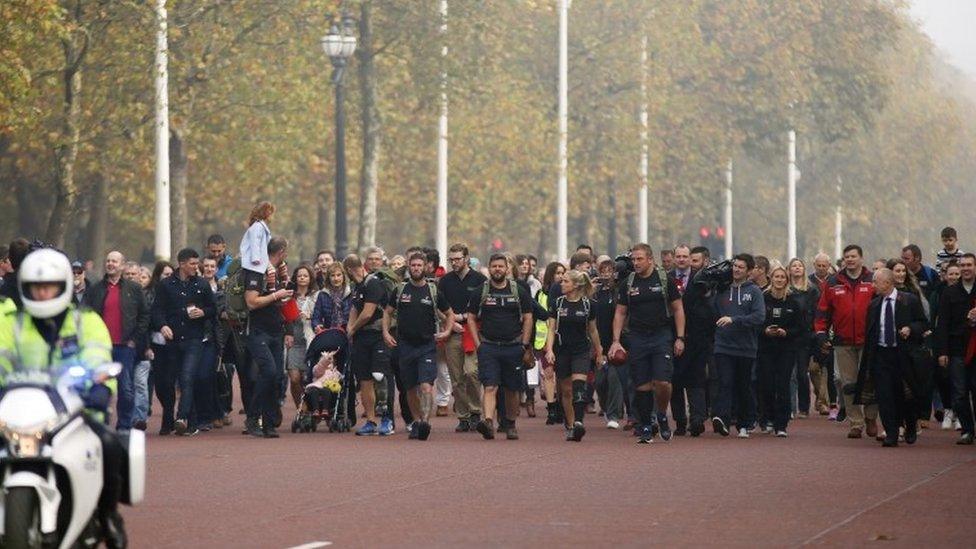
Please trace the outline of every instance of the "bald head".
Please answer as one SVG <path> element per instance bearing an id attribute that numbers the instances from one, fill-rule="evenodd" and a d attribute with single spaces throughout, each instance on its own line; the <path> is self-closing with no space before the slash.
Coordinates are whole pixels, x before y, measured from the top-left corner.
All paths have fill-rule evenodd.
<path id="1" fill-rule="evenodd" d="M 125 259 L 122 253 L 117 251 L 111 251 L 106 255 L 105 264 L 104 263 L 106 276 L 113 280 L 117 280 L 122 274 L 123 265 L 125 261 Z"/>
<path id="2" fill-rule="evenodd" d="M 873 272 L 873 283 L 876 295 L 882 296 L 890 294 L 890 293 L 894 286 L 894 275 L 892 270 L 887 268 L 881 268 Z"/>

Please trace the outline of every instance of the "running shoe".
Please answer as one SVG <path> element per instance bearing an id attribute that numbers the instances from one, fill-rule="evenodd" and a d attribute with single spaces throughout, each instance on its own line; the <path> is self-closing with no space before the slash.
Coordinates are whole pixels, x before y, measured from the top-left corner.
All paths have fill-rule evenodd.
<path id="1" fill-rule="evenodd" d="M 568 428 L 564 428 L 565 436 L 565 440 L 568 441 L 574 441 L 574 439 L 573 430 L 567 427 Z"/>
<path id="2" fill-rule="evenodd" d="M 954 417 L 954 412 L 951 410 L 945 410 L 941 424 L 941 428 L 944 430 L 948 430 L 952 429 L 953 425 Z"/>
<path id="3" fill-rule="evenodd" d="M 573 440 L 577 442 L 580 442 L 585 434 L 586 430 L 582 422 L 575 421 L 572 428 Z"/>
<path id="4" fill-rule="evenodd" d="M 417 422 L 413 422 L 407 426 L 408 432 L 408 440 L 418 440 Z"/>
<path id="5" fill-rule="evenodd" d="M 476 430 L 482 435 L 485 440 L 493 440 L 495 437 L 493 422 L 489 417 L 478 422 L 476 426 Z"/>
<path id="6" fill-rule="evenodd" d="M 638 440 L 638 444 L 649 444 L 653 443 L 654 435 L 653 429 L 651 425 L 646 425 L 640 428 L 640 434 Z"/>
<path id="7" fill-rule="evenodd" d="M 395 434 L 394 424 L 392 419 L 388 418 L 383 418 L 380 423 L 379 430 L 379 436 L 389 436 Z"/>
<path id="8" fill-rule="evenodd" d="M 666 442 L 672 438 L 672 431 L 669 423 L 666 417 L 658 420 L 659 432 L 662 440 Z"/>
<path id="9" fill-rule="evenodd" d="M 788 436 L 786 431 L 784 430 L 780 430 L 775 432 L 775 436 L 779 438 L 785 438 Z"/>
<path id="10" fill-rule="evenodd" d="M 518 432 L 513 422 L 506 430 L 506 440 L 518 440 L 519 438 Z"/>
<path id="11" fill-rule="evenodd" d="M 701 435 L 705 431 L 705 427 L 702 421 L 695 421 L 690 424 L 689 430 L 689 434 L 693 437 L 697 437 Z"/>
<path id="12" fill-rule="evenodd" d="M 737 427 L 738 432 L 737 434 L 738 438 L 744 439 L 749 438 L 750 434 L 748 429 L 743 427 Z"/>
<path id="13" fill-rule="evenodd" d="M 620 428 L 620 425 L 618 421 L 614 420 L 610 419 L 612 420 L 607 421 L 606 426 L 609 430 L 610 429 L 616 430 Z"/>
<path id="14" fill-rule="evenodd" d="M 186 419 L 176 419 L 174 426 L 174 432 L 177 436 L 181 436 L 187 432 L 188 426 Z"/>
<path id="15" fill-rule="evenodd" d="M 459 433 L 463 432 L 468 432 L 472 429 L 470 423 L 468 419 L 460 419 L 454 431 Z"/>
<path id="16" fill-rule="evenodd" d="M 957 441 L 956 444 L 959 445 L 974 445 L 974 439 L 973 434 L 969 433 L 963 433 Z"/>
<path id="17" fill-rule="evenodd" d="M 712 420 L 713 431 L 723 436 L 729 436 L 730 432 L 728 428 L 722 419 L 716 416 Z"/>
<path id="18" fill-rule="evenodd" d="M 367 421 L 355 434 L 358 436 L 370 436 L 377 435 L 378 431 L 376 423 L 372 421 Z"/>
<path id="19" fill-rule="evenodd" d="M 424 421 L 414 423 L 417 434 L 417 438 L 422 441 L 428 440 L 431 432 L 431 427 L 429 423 Z"/>

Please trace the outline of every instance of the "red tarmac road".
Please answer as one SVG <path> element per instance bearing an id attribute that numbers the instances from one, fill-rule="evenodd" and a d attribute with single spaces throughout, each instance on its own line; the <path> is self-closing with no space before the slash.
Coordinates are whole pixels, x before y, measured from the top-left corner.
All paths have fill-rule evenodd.
<path id="1" fill-rule="evenodd" d="M 562 428 L 544 426 L 544 417 L 519 419 L 520 441 L 485 441 L 476 433 L 454 434 L 454 418 L 436 418 L 429 442 L 409 441 L 402 428 L 393 437 L 362 437 L 324 432 L 297 435 L 283 431 L 280 440 L 253 439 L 240 434 L 241 415 L 232 427 L 188 438 L 149 436 L 147 498 L 139 507 L 123 509 L 133 547 L 174 548 L 287 548 L 320 541 L 336 547 L 581 546 L 794 546 L 806 544 L 825 546 L 973 547 L 972 526 L 976 511 L 976 447 L 955 446 L 956 432 L 924 429 L 916 446 L 888 449 L 873 441 L 845 439 L 846 429 L 821 417 L 793 421 L 787 440 L 754 433 L 751 439 L 722 438 L 712 433 L 642 446 L 624 432 L 608 430 L 596 415 L 587 416 L 588 433 L 582 443 L 564 442 Z"/>

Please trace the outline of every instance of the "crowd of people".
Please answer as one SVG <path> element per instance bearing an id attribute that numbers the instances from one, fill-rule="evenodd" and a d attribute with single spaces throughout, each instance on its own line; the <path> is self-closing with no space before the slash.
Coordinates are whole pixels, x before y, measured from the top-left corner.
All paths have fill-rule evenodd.
<path id="1" fill-rule="evenodd" d="M 160 261 L 150 268 L 125 259 L 118 250 L 105 255 L 103 278 L 89 281 L 84 262 L 73 262 L 73 302 L 100 315 L 112 340 L 112 359 L 122 364 L 114 410 L 117 430 L 146 429 L 153 396 L 160 402 L 160 435 L 188 436 L 233 425 L 235 389 L 240 391 L 245 435 L 277 439 L 286 400 L 291 399 L 300 416 L 328 421 L 342 412 L 360 436 L 395 434 L 399 417 L 410 439 L 428 440 L 433 416 L 456 415 L 456 432 L 519 439 L 517 422 L 535 419 L 537 399 L 545 404 L 545 424 L 562 426 L 566 441 L 580 442 L 598 412 L 606 428 L 631 432 L 641 444 L 703 434 L 787 437 L 795 421 L 818 414 L 845 426 L 848 438 L 873 438 L 887 447 L 915 443 L 921 428 L 960 430 L 958 444 L 973 444 L 976 338 L 976 255 L 959 251 L 955 229 L 945 228 L 934 268 L 924 264 L 919 245 L 906 245 L 897 256 L 867 265 L 860 245 L 849 244 L 835 263 L 823 252 L 813 258 L 811 270 L 800 257 L 781 262 L 743 252 L 723 262 L 713 261 L 707 248 L 680 244 L 657 255 L 643 242 L 614 258 L 581 245 L 567 262 L 537 263 L 535 256 L 494 253 L 482 264 L 463 243 L 450 246 L 444 267 L 436 249 L 415 247 L 391 258 L 377 246 L 340 258 L 326 250 L 290 269 L 288 240 L 271 232 L 274 205 L 263 203 L 254 208 L 237 254 L 232 255 L 222 235 L 209 236 L 205 250 L 180 249 L 175 263 Z M 3 294 L 19 307 L 17 268 L 30 246 L 20 238 L 3 250 Z"/>

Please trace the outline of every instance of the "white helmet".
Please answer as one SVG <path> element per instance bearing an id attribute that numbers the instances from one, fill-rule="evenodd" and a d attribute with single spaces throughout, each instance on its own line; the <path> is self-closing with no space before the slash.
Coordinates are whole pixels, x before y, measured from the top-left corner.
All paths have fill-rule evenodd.
<path id="1" fill-rule="evenodd" d="M 44 248 L 32 252 L 25 257 L 18 270 L 18 283 L 24 310 L 33 317 L 45 319 L 54 317 L 63 312 L 69 307 L 73 296 L 73 276 L 69 260 L 64 254 L 54 249 Z M 56 283 L 64 285 L 61 293 L 52 299 L 41 301 L 33 300 L 28 286 L 34 283 Z"/>

